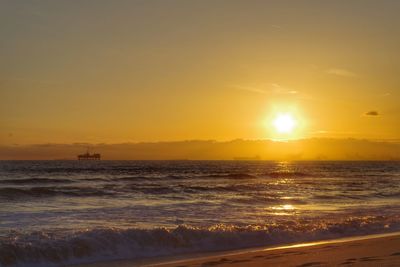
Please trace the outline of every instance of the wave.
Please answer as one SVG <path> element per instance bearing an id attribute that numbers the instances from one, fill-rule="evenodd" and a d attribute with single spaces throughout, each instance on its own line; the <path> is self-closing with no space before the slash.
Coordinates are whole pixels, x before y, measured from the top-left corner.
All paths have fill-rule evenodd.
<path id="1" fill-rule="evenodd" d="M 42 184 L 46 184 L 51 183 L 51 184 L 56 183 L 73 183 L 74 181 L 69 179 L 65 179 L 55 178 L 54 179 L 48 178 L 27 178 L 23 179 L 10 179 L 0 180 L 0 184 L 38 184 L 38 183 Z"/>
<path id="2" fill-rule="evenodd" d="M 105 181 L 109 181 L 109 179 L 105 178 L 99 178 L 93 177 L 95 178 L 80 178 L 76 181 L 97 181 L 101 182 Z"/>
<path id="3" fill-rule="evenodd" d="M 78 196 L 101 196 L 112 195 L 112 192 L 107 191 L 89 187 L 44 187 L 22 188 L 18 188 L 7 187 L 3 188 L 0 188 L 0 198 L 12 199 L 24 197 L 50 197 L 59 195 Z"/>
<path id="4" fill-rule="evenodd" d="M 314 177 L 315 175 L 313 174 L 301 172 L 282 171 L 281 171 L 275 171 L 271 172 L 265 173 L 266 176 L 272 178 L 290 178 L 307 177 Z"/>
<path id="5" fill-rule="evenodd" d="M 197 176 L 195 175 L 189 176 L 191 175 L 176 175 L 154 176 L 132 176 L 122 177 L 111 179 L 114 181 L 128 182 L 151 181 L 177 180 L 192 179 L 196 180 L 197 179 L 213 179 L 217 178 L 226 179 L 252 179 L 257 177 L 255 176 L 244 173 L 225 173 L 223 174 L 213 174 Z"/>
<path id="6" fill-rule="evenodd" d="M 189 185 L 179 184 L 181 185 L 168 186 L 156 184 L 152 184 L 142 185 L 133 184 L 131 185 L 126 185 L 121 189 L 125 192 L 138 192 L 148 194 L 153 194 L 157 195 L 162 194 L 166 195 L 167 194 L 183 193 L 192 194 L 208 192 L 217 192 L 221 193 L 226 192 L 243 192 L 253 190 L 257 190 L 257 186 L 253 185 L 241 184 L 223 185 L 213 186 L 207 185 L 203 186 L 197 185 Z"/>
<path id="7" fill-rule="evenodd" d="M 157 181 L 167 179 L 178 179 L 174 176 L 157 177 L 145 176 L 129 176 L 127 177 L 121 177 L 112 179 L 113 181 L 128 182 L 134 182 L 151 181 Z"/>
<path id="8" fill-rule="evenodd" d="M 172 229 L 161 228 L 153 229 L 140 229 L 136 228 L 126 229 L 108 228 L 94 229 L 82 231 L 59 233 L 33 232 L 29 234 L 15 231 L 6 236 L 0 237 L 0 266 L 56 266 L 67 264 L 85 263 L 103 260 L 130 259 L 139 259 L 149 257 L 163 256 L 197 252 L 208 252 L 259 246 L 274 245 L 279 245 L 287 243 L 311 241 L 349 236 L 398 231 L 400 227 L 400 216 L 385 217 L 381 216 L 365 216 L 363 217 L 353 217 L 338 221 L 321 220 L 297 221 L 291 221 L 261 225 L 252 225 L 244 226 L 220 224 L 205 228 L 201 228 L 182 225 Z"/>
<path id="9" fill-rule="evenodd" d="M 204 178 L 218 178 L 235 179 L 251 179 L 256 178 L 256 176 L 245 173 L 228 173 L 226 174 L 212 174 L 205 176 L 201 177 Z"/>
<path id="10" fill-rule="evenodd" d="M 375 197 L 379 197 L 383 198 L 400 197 L 400 191 L 395 191 L 397 192 L 387 192 L 383 193 L 385 192 L 375 193 L 374 195 Z"/>
<path id="11" fill-rule="evenodd" d="M 193 194 L 207 192 L 240 192 L 252 190 L 256 190 L 258 188 L 253 185 L 239 184 L 212 186 L 199 186 L 183 185 L 185 184 L 170 186 L 151 183 L 140 185 L 135 183 L 131 184 L 129 183 L 121 187 L 119 184 L 105 184 L 100 187 L 88 186 L 56 186 L 16 187 L 6 187 L 0 188 L 0 199 L 13 199 L 26 197 L 39 198 L 62 196 L 88 197 L 97 196 L 106 196 L 137 193 L 141 193 L 155 195 L 163 195 L 184 193 L 187 194 Z"/>

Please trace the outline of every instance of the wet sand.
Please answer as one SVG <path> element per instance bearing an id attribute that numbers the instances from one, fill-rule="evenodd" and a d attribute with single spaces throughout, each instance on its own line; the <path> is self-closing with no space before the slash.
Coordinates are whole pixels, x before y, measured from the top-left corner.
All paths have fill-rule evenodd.
<path id="1" fill-rule="evenodd" d="M 400 233 L 395 233 L 388 235 L 377 235 L 354 238 L 349 238 L 311 243 L 298 244 L 289 246 L 238 251 L 234 252 L 216 253 L 205 256 L 194 256 L 178 259 L 166 259 L 159 263 L 147 261 L 138 262 L 124 261 L 107 262 L 78 266 L 102 267 L 106 266 L 117 267 L 149 266 L 166 267 L 200 267 L 215 266 L 222 267 L 251 266 L 255 267 L 274 266 L 289 266 L 304 267 L 327 266 L 400 266 Z"/>

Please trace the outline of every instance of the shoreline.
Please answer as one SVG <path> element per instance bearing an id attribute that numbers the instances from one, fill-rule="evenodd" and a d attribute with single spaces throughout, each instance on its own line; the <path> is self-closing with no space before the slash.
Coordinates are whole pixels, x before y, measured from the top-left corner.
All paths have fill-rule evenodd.
<path id="1" fill-rule="evenodd" d="M 294 243 L 276 246 L 246 248 L 246 249 L 199 253 L 193 253 L 184 255 L 150 258 L 139 260 L 125 260 L 103 261 L 85 264 L 67 265 L 70 267 L 132 267 L 141 266 L 146 267 L 155 266 L 159 267 L 196 266 L 233 266 L 265 266 L 266 263 L 269 266 L 329 266 L 333 265 L 352 266 L 377 266 L 369 263 L 377 263 L 379 260 L 379 266 L 400 266 L 400 232 L 391 232 L 393 233 L 376 234 L 332 239 L 299 243 Z M 380 241 L 384 241 L 385 249 L 380 246 Z M 335 262 L 327 262 L 326 259 L 333 259 Z M 357 255 L 362 261 L 357 263 Z M 381 255 L 374 255 L 379 251 Z M 349 257 L 339 257 L 347 255 Z M 342 262 L 336 262 L 342 260 Z"/>

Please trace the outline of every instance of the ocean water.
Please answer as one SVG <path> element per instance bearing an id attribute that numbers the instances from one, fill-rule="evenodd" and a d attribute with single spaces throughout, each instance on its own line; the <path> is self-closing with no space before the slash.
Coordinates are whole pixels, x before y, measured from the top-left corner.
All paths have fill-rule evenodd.
<path id="1" fill-rule="evenodd" d="M 400 162 L 301 162 L 229 161 L 20 161 L 1 161 L 0 166 L 0 266 L 61 266 L 69 264 L 119 259 L 139 259 L 150 257 L 283 244 L 368 234 L 400 231 Z"/>

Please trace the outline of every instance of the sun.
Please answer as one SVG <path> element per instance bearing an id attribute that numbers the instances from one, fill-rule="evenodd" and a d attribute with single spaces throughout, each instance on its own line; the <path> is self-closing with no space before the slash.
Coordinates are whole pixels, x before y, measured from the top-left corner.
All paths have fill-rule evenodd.
<path id="1" fill-rule="evenodd" d="M 286 134 L 292 133 L 296 126 L 296 121 L 291 114 L 280 114 L 274 119 L 273 124 L 277 132 L 281 133 Z"/>

